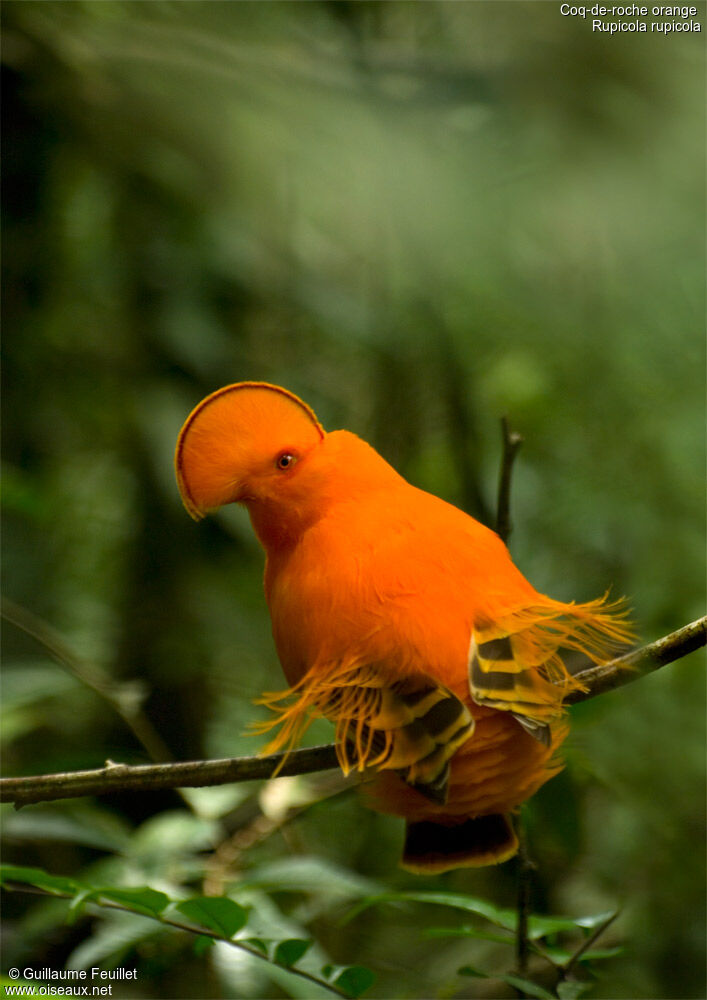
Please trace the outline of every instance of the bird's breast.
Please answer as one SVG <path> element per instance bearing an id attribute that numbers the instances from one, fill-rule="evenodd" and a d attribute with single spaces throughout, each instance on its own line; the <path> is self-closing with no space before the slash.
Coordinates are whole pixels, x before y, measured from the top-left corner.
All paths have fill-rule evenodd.
<path id="1" fill-rule="evenodd" d="M 426 674 L 446 685 L 464 687 L 467 656 L 472 625 L 471 602 L 439 560 L 416 564 L 414 559 L 400 557 L 394 551 L 396 539 L 359 538 L 356 544 L 347 544 L 349 538 L 342 532 L 333 539 L 315 530 L 284 558 L 269 559 L 266 575 L 266 593 L 270 609 L 274 639 L 287 681 L 292 685 L 317 664 L 352 662 L 377 666 L 392 682 L 413 675 Z"/>

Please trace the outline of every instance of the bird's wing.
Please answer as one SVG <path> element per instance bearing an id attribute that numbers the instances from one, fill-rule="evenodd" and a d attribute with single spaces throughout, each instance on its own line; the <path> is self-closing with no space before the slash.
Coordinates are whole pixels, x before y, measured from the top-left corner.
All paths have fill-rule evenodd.
<path id="1" fill-rule="evenodd" d="M 543 744 L 551 745 L 550 725 L 562 712 L 563 699 L 570 691 L 584 688 L 567 670 L 561 654 L 568 650 L 582 653 L 595 663 L 605 659 L 615 647 L 625 643 L 631 636 L 621 601 L 610 605 L 604 598 L 582 604 L 565 604 L 543 597 L 543 603 L 525 608 L 506 616 L 498 622 L 475 628 L 471 638 L 468 663 L 470 692 L 476 704 L 511 712 L 524 729 Z"/>
<path id="2" fill-rule="evenodd" d="M 344 773 L 369 767 L 396 771 L 407 783 L 436 803 L 446 803 L 449 778 L 449 761 L 455 752 L 473 733 L 474 721 L 469 709 L 450 691 L 424 675 L 390 683 L 373 666 L 350 664 L 312 669 L 295 688 L 281 694 L 267 695 L 260 701 L 278 713 L 278 718 L 260 728 L 281 724 L 280 732 L 263 752 L 274 752 L 297 741 L 313 713 L 323 715 L 336 723 L 336 742 L 340 764 Z"/>
<path id="3" fill-rule="evenodd" d="M 483 632 L 476 632 L 472 637 L 469 654 L 469 683 L 472 697 L 477 704 L 512 713 L 525 730 L 545 745 L 549 745 L 551 740 L 549 724 L 561 711 L 561 696 L 538 670 L 524 664 L 514 647 L 513 636 L 507 634 L 486 639 Z"/>

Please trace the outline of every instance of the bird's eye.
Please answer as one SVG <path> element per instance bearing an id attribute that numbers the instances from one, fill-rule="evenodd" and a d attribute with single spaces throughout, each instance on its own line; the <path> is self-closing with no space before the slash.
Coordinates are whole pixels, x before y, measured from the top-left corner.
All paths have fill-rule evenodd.
<path id="1" fill-rule="evenodd" d="M 285 470 L 290 467 L 295 463 L 296 459 L 294 455 L 288 452 L 284 452 L 277 457 L 276 464 L 278 469 Z"/>

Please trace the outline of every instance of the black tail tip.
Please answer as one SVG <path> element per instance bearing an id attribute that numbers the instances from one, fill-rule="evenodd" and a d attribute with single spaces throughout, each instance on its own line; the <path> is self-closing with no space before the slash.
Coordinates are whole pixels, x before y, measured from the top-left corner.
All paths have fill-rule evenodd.
<path id="1" fill-rule="evenodd" d="M 518 840 L 508 817 L 500 813 L 463 820 L 455 825 L 448 825 L 427 821 L 408 823 L 404 850 L 401 865 L 407 870 L 420 874 L 434 874 L 465 867 L 481 867 L 506 861 L 518 851 Z"/>

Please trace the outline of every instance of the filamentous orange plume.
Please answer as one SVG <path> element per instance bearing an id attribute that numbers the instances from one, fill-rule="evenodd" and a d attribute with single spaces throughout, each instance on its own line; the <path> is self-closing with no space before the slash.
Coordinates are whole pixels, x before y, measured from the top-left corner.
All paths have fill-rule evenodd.
<path id="1" fill-rule="evenodd" d="M 309 407 L 287 390 L 261 382 L 230 384 L 204 399 L 189 416 L 178 439 L 175 462 L 178 484 L 187 511 L 197 519 L 226 503 L 244 503 L 266 555 L 265 584 L 275 643 L 290 689 L 263 699 L 275 711 L 280 730 L 267 751 L 292 746 L 315 713 L 335 722 L 338 754 L 343 771 L 370 769 L 376 777 L 366 787 L 370 806 L 408 820 L 403 866 L 424 873 L 505 861 L 519 846 L 508 816 L 562 766 L 555 753 L 568 732 L 562 706 L 564 696 L 579 686 L 562 661 L 565 651 L 579 651 L 597 663 L 632 636 L 622 607 L 603 598 L 586 603 L 562 603 L 537 592 L 514 565 L 504 544 L 496 534 L 455 507 L 409 484 L 370 446 L 348 431 L 325 432 Z"/>

